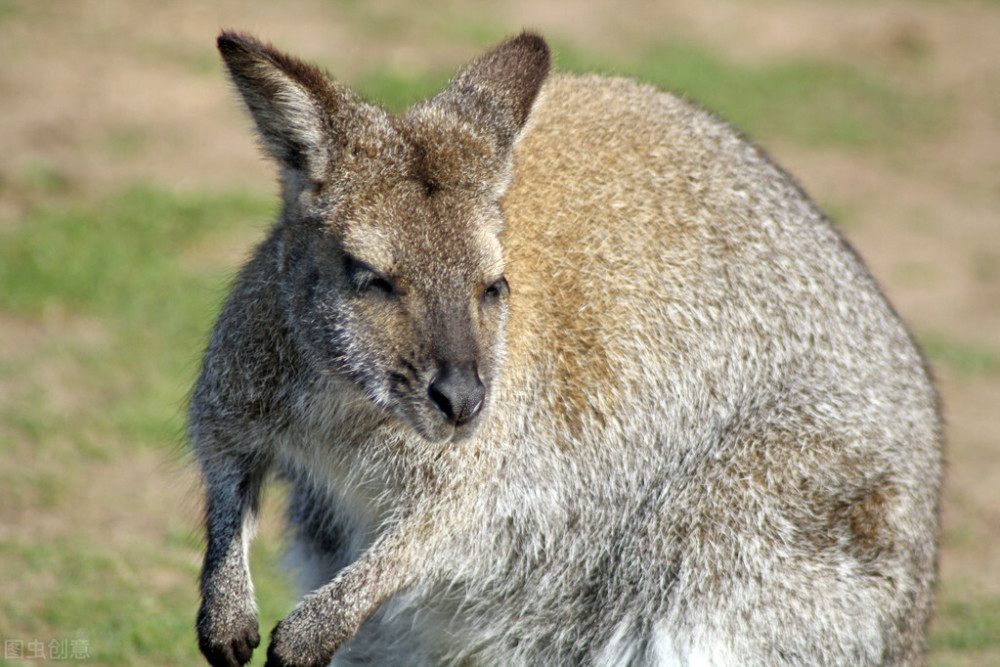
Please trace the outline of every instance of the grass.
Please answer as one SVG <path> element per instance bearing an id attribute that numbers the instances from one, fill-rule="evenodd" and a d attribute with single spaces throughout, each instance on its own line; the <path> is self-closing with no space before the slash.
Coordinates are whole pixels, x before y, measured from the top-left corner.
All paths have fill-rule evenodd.
<path id="1" fill-rule="evenodd" d="M 162 555 L 150 545 L 137 546 L 125 553 L 111 553 L 85 539 L 76 538 L 29 544 L 5 544 L 2 553 L 7 576 L 33 583 L 31 602 L 27 605 L 20 599 L 8 598 L 3 605 L 4 617 L 16 627 L 3 632 L 5 637 L 40 638 L 45 640 L 82 639 L 88 641 L 91 657 L 105 664 L 133 664 L 144 655 L 155 655 L 166 661 L 185 661 L 194 657 L 184 644 L 175 639 L 191 627 L 188 617 L 175 613 L 178 608 L 196 604 L 192 591 L 176 585 L 160 591 L 145 580 L 144 573 L 156 568 L 176 568 L 178 563 L 164 562 Z M 38 573 L 59 573 L 39 582 Z M 187 573 L 193 582 L 195 574 L 192 567 L 186 566 Z"/>
<path id="2" fill-rule="evenodd" d="M 358 93 L 367 99 L 376 100 L 391 110 L 400 111 L 417 102 L 433 96 L 446 85 L 450 73 L 441 72 L 435 73 L 421 73 L 406 71 L 400 69 L 383 67 L 368 73 L 357 82 L 354 87 Z"/>
<path id="3" fill-rule="evenodd" d="M 946 366 L 960 378 L 967 379 L 1000 374 L 1000 351 L 984 345 L 955 339 L 929 331 L 920 337 L 921 344 L 929 359 L 936 365 Z"/>
<path id="4" fill-rule="evenodd" d="M 873 73 L 845 65 L 806 61 L 790 61 L 751 66 L 729 63 L 697 47 L 676 46 L 654 48 L 626 71 L 670 90 L 676 91 L 716 111 L 752 135 L 785 138 L 804 144 L 863 148 L 899 140 L 914 131 L 924 131 L 936 125 L 936 105 L 899 91 Z"/>
<path id="5" fill-rule="evenodd" d="M 635 77 L 686 97 L 715 111 L 754 137 L 780 137 L 808 145 L 835 146 L 857 149 L 899 142 L 913 133 L 928 133 L 941 126 L 947 110 L 943 103 L 900 91 L 874 73 L 851 66 L 807 61 L 793 61 L 749 66 L 728 62 L 697 46 L 656 46 L 645 49 L 631 61 L 617 61 L 563 44 L 553 44 L 557 68 L 577 72 L 596 72 Z M 452 74 L 451 70 L 430 73 L 383 67 L 367 73 L 354 84 L 360 93 L 397 111 L 440 90 Z"/>
<path id="6" fill-rule="evenodd" d="M 1000 600 L 993 598 L 967 598 L 960 599 L 946 599 L 939 606 L 939 629 L 932 637 L 933 648 L 943 651 L 966 652 L 980 652 L 1000 649 L 997 642 L 1000 635 Z"/>
<path id="7" fill-rule="evenodd" d="M 35 314 L 53 307 L 112 318 L 119 324 L 134 322 L 137 316 L 149 323 L 174 327 L 199 321 L 191 317 L 193 308 L 205 309 L 204 299 L 191 295 L 192 284 L 201 284 L 205 276 L 185 272 L 177 277 L 178 258 L 207 234 L 249 220 L 268 219 L 275 205 L 269 200 L 241 195 L 174 196 L 151 188 L 133 187 L 93 205 L 40 210 L 3 236 L 2 256 L 4 261 L 0 268 L 0 306 L 11 312 Z M 173 308 L 161 308 L 166 298 Z"/>
<path id="8" fill-rule="evenodd" d="M 86 640 L 91 657 L 100 664 L 196 664 L 200 661 L 193 631 L 193 618 L 197 605 L 197 564 L 185 555 L 197 546 L 189 545 L 134 543 L 115 553 L 85 538 L 75 537 L 43 542 L 0 543 L 0 553 L 6 576 L 30 588 L 30 597 L 7 595 L 0 604 L 0 633 L 4 638 L 43 641 Z M 286 583 L 273 569 L 278 556 L 274 541 L 264 539 L 255 546 L 251 559 L 260 605 L 261 630 L 265 635 L 290 606 Z M 169 572 L 173 577 L 150 581 L 150 573 Z"/>
<path id="9" fill-rule="evenodd" d="M 74 515 L 94 492 L 88 486 L 106 477 L 109 466 L 140 456 L 154 456 L 168 469 L 177 456 L 184 396 L 193 379 L 197 357 L 232 270 L 187 260 L 207 242 L 234 244 L 245 226 L 259 225 L 273 215 L 272 201 L 241 194 L 176 195 L 151 188 L 130 188 L 92 204 L 39 209 L 0 234 L 0 314 L 40 331 L 14 351 L 8 348 L 0 366 L 0 387 L 10 385 L 0 405 L 0 447 L 6 463 L 0 470 L 0 523 L 16 528 L 0 533 L 0 638 L 30 641 L 86 641 L 92 658 L 101 664 L 190 664 L 198 659 L 192 626 L 196 606 L 199 540 L 179 539 L 174 510 L 150 518 L 149 532 L 105 544 L 82 525 L 68 526 L 41 540 L 32 534 L 45 530 L 46 517 Z M 286 586 L 275 572 L 277 543 L 266 535 L 253 549 L 265 633 L 290 605 Z M 116 509 L 97 504 L 95 510 L 113 515 Z M 169 483 L 170 473 L 148 483 Z M 102 516 L 83 516 L 86 521 L 102 522 Z"/>
<path id="10" fill-rule="evenodd" d="M 143 442 L 157 442 L 180 433 L 175 411 L 193 370 L 195 351 L 200 348 L 227 278 L 217 267 L 194 271 L 181 259 L 203 238 L 244 222 L 266 220 L 271 214 L 273 202 L 242 195 L 201 195 L 181 197 L 147 188 L 133 188 L 90 206 L 44 209 L 33 214 L 14 229 L 0 235 L 0 310 L 23 317 L 91 322 L 104 332 L 91 344 L 57 338 L 35 353 L 38 359 L 22 358 L 14 370 L 31 378 L 30 366 L 44 361 L 67 365 L 65 373 L 91 384 L 89 392 L 103 400 L 110 410 L 88 415 L 84 409 L 70 421 L 62 420 L 36 399 L 44 386 L 29 389 L 18 409 L 23 429 L 69 436 L 82 430 L 117 431 L 118 436 Z"/>
<path id="11" fill-rule="evenodd" d="M 930 648 L 931 664 L 937 667 L 949 667 L 953 665 L 1000 665 L 1000 598 L 985 595 L 969 582 L 950 581 L 943 584 L 938 592 L 937 615 L 930 638 Z"/>

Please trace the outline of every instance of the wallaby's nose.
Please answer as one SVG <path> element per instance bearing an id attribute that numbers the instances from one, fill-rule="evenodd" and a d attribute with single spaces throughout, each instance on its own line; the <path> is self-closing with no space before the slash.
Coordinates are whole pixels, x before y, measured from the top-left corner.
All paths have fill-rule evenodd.
<path id="1" fill-rule="evenodd" d="M 478 414 L 483 405 L 486 392 L 475 365 L 459 366 L 444 363 L 439 372 L 429 384 L 428 392 L 431 400 L 446 418 L 450 422 L 456 426 L 460 426 L 469 422 Z"/>

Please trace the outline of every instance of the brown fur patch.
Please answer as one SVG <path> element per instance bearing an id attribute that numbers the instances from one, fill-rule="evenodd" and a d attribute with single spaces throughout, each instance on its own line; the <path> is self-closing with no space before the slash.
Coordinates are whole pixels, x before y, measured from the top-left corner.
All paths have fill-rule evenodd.
<path id="1" fill-rule="evenodd" d="M 887 518 L 893 497 L 898 493 L 891 487 L 887 485 L 884 479 L 880 479 L 870 487 L 859 491 L 856 496 L 836 507 L 831 515 L 831 523 L 847 526 L 850 543 L 849 550 L 853 555 L 862 558 L 876 558 L 882 551 L 893 548 Z"/>

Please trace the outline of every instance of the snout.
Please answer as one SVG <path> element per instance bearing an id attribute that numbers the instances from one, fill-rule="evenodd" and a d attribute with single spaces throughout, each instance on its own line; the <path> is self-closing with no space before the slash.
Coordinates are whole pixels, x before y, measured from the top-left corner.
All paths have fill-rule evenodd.
<path id="1" fill-rule="evenodd" d="M 440 369 L 428 385 L 428 395 L 432 403 L 443 416 L 447 422 L 457 428 L 470 423 L 482 410 L 486 396 L 486 389 L 474 363 L 461 365 L 446 363 L 441 365 Z"/>

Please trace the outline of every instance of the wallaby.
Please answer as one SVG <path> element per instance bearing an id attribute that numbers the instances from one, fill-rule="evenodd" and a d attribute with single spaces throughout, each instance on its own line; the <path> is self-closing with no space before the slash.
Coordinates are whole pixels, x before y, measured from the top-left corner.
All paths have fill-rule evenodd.
<path id="1" fill-rule="evenodd" d="M 272 631 L 267 665 L 375 664 L 390 665 L 858 665 L 923 663 L 935 585 L 942 437 L 937 399 L 917 346 L 854 252 L 789 176 L 735 130 L 693 104 L 632 80 L 550 73 L 550 51 L 543 38 L 527 32 L 503 42 L 462 69 L 442 93 L 397 115 L 367 103 L 318 69 L 249 36 L 224 31 L 217 45 L 267 152 L 280 166 L 283 206 L 279 220 L 238 276 L 213 331 L 190 405 L 190 439 L 205 482 L 207 538 L 197 627 L 201 650 L 213 665 L 245 664 L 260 642 L 247 555 L 263 487 L 272 474 L 287 481 L 291 552 L 308 594 Z"/>

